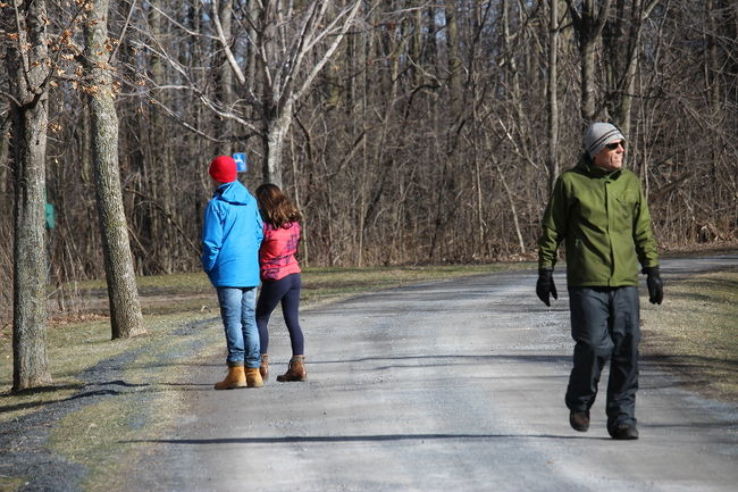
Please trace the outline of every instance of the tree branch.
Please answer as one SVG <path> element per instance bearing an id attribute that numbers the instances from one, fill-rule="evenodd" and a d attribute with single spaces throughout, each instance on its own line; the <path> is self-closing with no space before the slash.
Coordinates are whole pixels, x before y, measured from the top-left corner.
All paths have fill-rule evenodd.
<path id="1" fill-rule="evenodd" d="M 239 81 L 242 85 L 246 85 L 246 79 L 234 56 L 226 39 L 223 31 L 219 15 L 219 5 L 218 0 L 212 0 L 212 7 L 214 23 L 218 34 L 218 39 L 226 55 L 228 62 Z"/>

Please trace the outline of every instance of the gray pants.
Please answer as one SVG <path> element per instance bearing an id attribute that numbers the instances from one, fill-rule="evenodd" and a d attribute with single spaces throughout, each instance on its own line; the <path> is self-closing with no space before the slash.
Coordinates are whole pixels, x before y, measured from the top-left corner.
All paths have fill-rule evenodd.
<path id="1" fill-rule="evenodd" d="M 573 366 L 566 395 L 566 405 L 572 411 L 588 411 L 594 402 L 602 369 L 607 361 L 611 361 L 606 404 L 609 429 L 621 423 L 636 425 L 635 410 L 635 398 L 638 387 L 638 346 L 640 339 L 638 289 L 634 286 L 612 288 L 601 287 L 569 287 L 572 335 L 576 343 L 573 358 Z"/>

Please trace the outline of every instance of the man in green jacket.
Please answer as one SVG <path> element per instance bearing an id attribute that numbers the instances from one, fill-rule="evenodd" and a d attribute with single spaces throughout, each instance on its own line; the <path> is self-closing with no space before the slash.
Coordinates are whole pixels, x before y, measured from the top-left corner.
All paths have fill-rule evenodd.
<path id="1" fill-rule="evenodd" d="M 638 439 L 635 414 L 635 397 L 638 386 L 638 346 L 640 338 L 638 284 L 639 262 L 642 272 L 646 273 L 650 303 L 661 304 L 663 297 L 663 285 L 660 278 L 657 246 L 653 235 L 647 201 L 637 176 L 630 171 L 622 168 L 626 140 L 616 127 L 608 123 L 592 123 L 584 135 L 585 152 L 577 166 L 563 173 L 556 182 L 542 221 L 542 234 L 539 240 L 539 277 L 536 288 L 537 296 L 549 307 L 551 298 L 558 299 L 553 274 L 559 243 L 565 243 L 572 334 L 575 344 L 572 369 L 565 400 L 570 412 L 570 424 L 575 430 L 585 432 L 589 427 L 589 411 L 595 399 L 601 371 L 607 361 L 611 361 L 606 407 L 608 432 L 615 439 Z"/>

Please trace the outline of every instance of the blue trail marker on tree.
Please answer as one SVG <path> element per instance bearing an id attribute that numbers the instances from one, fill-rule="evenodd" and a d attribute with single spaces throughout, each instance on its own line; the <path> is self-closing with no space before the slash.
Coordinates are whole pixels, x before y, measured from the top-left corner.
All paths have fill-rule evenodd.
<path id="1" fill-rule="evenodd" d="M 232 156 L 235 161 L 237 165 L 237 172 L 243 172 L 247 171 L 247 157 L 245 153 L 234 153 Z"/>

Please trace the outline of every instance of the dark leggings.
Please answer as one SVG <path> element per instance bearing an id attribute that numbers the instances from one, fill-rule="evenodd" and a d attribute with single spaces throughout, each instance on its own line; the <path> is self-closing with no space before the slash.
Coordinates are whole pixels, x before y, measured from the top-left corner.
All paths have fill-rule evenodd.
<path id="1" fill-rule="evenodd" d="M 260 339 L 261 353 L 265 355 L 268 351 L 269 337 L 267 325 L 271 314 L 281 300 L 283 316 L 289 332 L 293 355 L 304 355 L 304 337 L 299 323 L 298 314 L 301 284 L 301 276 L 298 272 L 275 281 L 263 281 L 255 313 Z"/>

